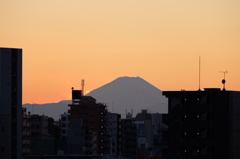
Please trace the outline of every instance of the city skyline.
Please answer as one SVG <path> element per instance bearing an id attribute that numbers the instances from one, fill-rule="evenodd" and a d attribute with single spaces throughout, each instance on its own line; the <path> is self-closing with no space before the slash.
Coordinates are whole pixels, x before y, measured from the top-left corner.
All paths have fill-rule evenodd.
<path id="1" fill-rule="evenodd" d="M 240 56 L 240 20 L 240 1 L 236 0 L 229 1 L 225 0 L 219 1 L 212 0 L 194 1 L 187 0 L 183 1 L 176 0 L 170 1 L 123 1 L 119 2 L 105 1 L 80 1 L 76 0 L 68 1 L 55 0 L 49 1 L 12 1 L 2 0 L 0 4 L 0 19 L 2 23 L 0 27 L 0 37 L 1 47 L 23 48 L 23 103 L 47 103 L 71 99 L 70 88 L 81 89 L 81 79 L 86 79 L 85 91 L 91 91 L 121 76 L 141 77 L 163 91 L 172 90 L 198 90 L 198 60 L 201 55 L 201 89 L 211 87 L 222 88 L 223 73 L 219 72 L 228 70 L 226 77 L 226 90 L 240 90 L 239 60 Z"/>

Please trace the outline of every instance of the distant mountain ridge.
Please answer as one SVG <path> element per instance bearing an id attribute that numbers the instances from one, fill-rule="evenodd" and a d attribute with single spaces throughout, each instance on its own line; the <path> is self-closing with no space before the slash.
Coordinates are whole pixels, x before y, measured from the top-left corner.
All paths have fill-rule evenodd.
<path id="1" fill-rule="evenodd" d="M 67 113 L 69 109 L 68 104 L 72 103 L 71 102 L 71 100 L 64 100 L 57 103 L 53 103 L 39 104 L 24 104 L 23 107 L 27 108 L 27 112 L 31 112 L 29 113 L 34 114 L 45 115 L 54 118 L 56 120 L 57 120 L 61 117 L 59 116 L 65 112 Z"/>
<path id="2" fill-rule="evenodd" d="M 124 117 L 125 119 L 126 109 L 129 113 L 132 109 L 134 114 L 141 112 L 141 109 L 146 109 L 152 113 L 158 112 L 159 113 L 167 113 L 167 99 L 162 95 L 162 91 L 152 85 L 143 79 L 139 77 L 124 77 L 120 77 L 94 90 L 87 94 L 87 96 L 91 96 L 96 99 L 98 103 L 105 103 L 109 111 L 121 114 L 123 119 Z M 70 104 L 71 100 L 65 100 L 58 103 L 36 104 L 24 104 L 23 107 L 26 107 L 28 112 L 31 112 L 31 114 L 48 115 L 46 116 L 52 117 L 56 120 L 60 119 L 60 115 L 69 110 L 68 104 Z"/>

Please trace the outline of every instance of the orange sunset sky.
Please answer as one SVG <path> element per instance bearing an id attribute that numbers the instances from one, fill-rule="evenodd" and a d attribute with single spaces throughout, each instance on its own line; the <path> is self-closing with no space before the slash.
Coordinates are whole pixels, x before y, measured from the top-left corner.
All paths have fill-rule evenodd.
<path id="1" fill-rule="evenodd" d="M 221 81 L 224 75 L 218 71 L 228 70 L 226 88 L 230 90 L 240 91 L 240 0 L 122 0 L 118 1 L 113 0 L 0 0 L 0 47 L 23 48 L 23 103 L 47 103 L 70 99 L 71 93 L 71 87 L 81 89 L 81 79 L 85 79 L 85 91 L 91 91 L 121 76 L 141 77 L 163 91 L 172 90 L 198 90 L 198 60 L 201 55 L 201 89 L 208 87 L 222 88 Z"/>

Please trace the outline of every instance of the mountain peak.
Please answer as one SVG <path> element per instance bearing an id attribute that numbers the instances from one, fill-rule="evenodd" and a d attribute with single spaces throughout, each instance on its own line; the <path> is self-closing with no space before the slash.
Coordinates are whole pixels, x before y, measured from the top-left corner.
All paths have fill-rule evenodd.
<path id="1" fill-rule="evenodd" d="M 166 98 L 162 96 L 162 91 L 160 90 L 143 79 L 139 77 L 132 77 L 124 76 L 116 79 L 111 82 L 104 85 L 90 92 L 88 95 L 93 97 L 98 101 L 96 102 L 106 103 L 110 112 L 114 112 L 122 114 L 124 114 L 126 110 L 130 111 L 132 108 L 135 112 L 140 112 L 142 108 L 143 109 L 147 109 L 152 112 L 166 113 L 167 111 L 167 100 Z"/>

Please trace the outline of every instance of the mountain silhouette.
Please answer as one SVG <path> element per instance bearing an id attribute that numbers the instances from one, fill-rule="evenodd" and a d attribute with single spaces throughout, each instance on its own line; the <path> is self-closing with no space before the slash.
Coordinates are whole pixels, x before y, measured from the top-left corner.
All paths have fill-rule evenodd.
<path id="1" fill-rule="evenodd" d="M 122 115 L 122 117 L 125 117 L 126 111 L 126 109 L 129 113 L 132 109 L 134 114 L 141 112 L 141 109 L 147 109 L 149 112 L 154 113 L 156 112 L 161 113 L 167 113 L 167 98 L 162 95 L 162 91 L 155 87 L 154 86 L 143 79 L 139 77 L 119 77 L 113 81 L 88 93 L 87 95 L 90 96 L 94 97 L 99 103 L 105 103 L 108 107 L 108 111 L 118 113 Z"/>
<path id="2" fill-rule="evenodd" d="M 90 92 L 85 96 L 91 96 L 95 98 L 98 103 L 103 103 L 107 105 L 108 111 L 121 114 L 123 119 L 124 117 L 125 119 L 126 111 L 130 112 L 131 110 L 135 115 L 143 109 L 147 109 L 151 113 L 167 113 L 167 99 L 162 95 L 162 91 L 152 85 L 143 79 L 139 77 L 119 77 L 111 82 L 100 87 Z M 68 104 L 70 104 L 72 100 L 65 100 L 58 103 L 34 104 L 24 104 L 23 107 L 27 108 L 27 112 L 29 112 L 32 114 L 46 115 L 47 116 L 52 117 L 56 120 L 60 119 L 60 115 L 69 110 Z"/>

